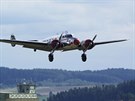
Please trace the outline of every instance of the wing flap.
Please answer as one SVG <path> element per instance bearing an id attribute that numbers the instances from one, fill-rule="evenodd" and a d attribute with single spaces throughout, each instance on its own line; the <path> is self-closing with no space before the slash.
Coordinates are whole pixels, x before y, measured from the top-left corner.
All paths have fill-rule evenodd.
<path id="1" fill-rule="evenodd" d="M 23 47 L 25 48 L 36 49 L 44 51 L 51 51 L 53 49 L 49 46 L 45 46 L 39 45 L 41 46 L 37 45 L 36 46 L 34 45 L 35 46 L 31 45 L 24 45 Z"/>

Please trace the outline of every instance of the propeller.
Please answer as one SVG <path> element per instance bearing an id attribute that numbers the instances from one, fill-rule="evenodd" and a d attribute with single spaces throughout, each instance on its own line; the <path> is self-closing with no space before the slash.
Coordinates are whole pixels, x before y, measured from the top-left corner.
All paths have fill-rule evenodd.
<path id="1" fill-rule="evenodd" d="M 63 31 L 59 38 L 59 42 L 60 42 L 62 37 L 64 33 L 67 34 L 69 32 L 67 31 L 64 32 Z"/>
<path id="2" fill-rule="evenodd" d="M 97 35 L 95 35 L 92 41 L 94 41 L 96 39 Z"/>
<path id="3" fill-rule="evenodd" d="M 92 40 L 88 39 L 89 40 L 85 40 L 84 45 L 84 51 L 85 53 L 88 49 L 92 49 L 94 46 L 94 42 L 92 42 L 96 39 L 97 35 L 95 35 Z"/>
<path id="4" fill-rule="evenodd" d="M 52 49 L 51 54 L 54 53 L 54 52 L 59 45 L 60 45 L 61 39 L 63 35 L 63 33 L 62 33 L 59 38 L 59 40 L 54 40 L 57 41 L 54 48 Z"/>
<path id="5" fill-rule="evenodd" d="M 59 42 L 60 42 L 63 35 L 63 33 L 62 33 L 59 38 Z"/>

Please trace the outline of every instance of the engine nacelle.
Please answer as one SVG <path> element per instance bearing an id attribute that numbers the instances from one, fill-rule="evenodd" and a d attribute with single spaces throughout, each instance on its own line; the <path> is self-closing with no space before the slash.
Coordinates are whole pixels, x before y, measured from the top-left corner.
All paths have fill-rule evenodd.
<path id="1" fill-rule="evenodd" d="M 78 46 L 80 43 L 81 42 L 77 39 L 76 40 L 75 38 L 73 43 Z"/>
<path id="2" fill-rule="evenodd" d="M 54 48 L 55 48 L 58 43 L 59 45 L 59 41 L 57 40 L 53 40 L 51 43 L 51 47 Z"/>
<path id="3" fill-rule="evenodd" d="M 94 45 L 92 40 L 88 39 L 86 40 L 81 42 L 81 47 L 82 45 L 84 49 L 91 48 L 93 48 Z"/>
<path id="4" fill-rule="evenodd" d="M 56 48 L 54 47 L 59 48 L 64 46 L 65 45 L 60 42 L 58 41 L 60 40 L 53 40 L 51 43 L 51 47 L 54 48 Z M 56 46 L 57 46 L 58 47 L 56 47 Z"/>

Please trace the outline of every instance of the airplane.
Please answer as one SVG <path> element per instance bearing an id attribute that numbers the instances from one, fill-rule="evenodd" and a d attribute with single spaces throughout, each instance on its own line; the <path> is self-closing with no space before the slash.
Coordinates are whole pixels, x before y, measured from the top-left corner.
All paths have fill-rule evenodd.
<path id="1" fill-rule="evenodd" d="M 62 52 L 66 51 L 77 50 L 77 49 L 83 51 L 83 54 L 81 56 L 83 62 L 86 62 L 87 58 L 86 53 L 86 51 L 91 49 L 98 45 L 113 43 L 118 42 L 127 41 L 126 39 L 118 40 L 108 41 L 98 42 L 94 42 L 95 38 L 96 40 L 97 35 L 94 36 L 93 39 L 88 39 L 81 41 L 77 38 L 67 32 L 63 32 L 61 35 L 57 36 L 53 36 L 53 37 L 42 40 L 30 40 L 26 41 L 16 40 L 16 39 L 14 35 L 11 35 L 10 39 L 0 39 L 0 42 L 8 43 L 12 45 L 11 46 L 15 47 L 15 45 L 20 45 L 24 47 L 25 48 L 29 48 L 34 50 L 35 53 L 37 49 L 38 50 L 47 51 L 51 53 L 48 56 L 49 61 L 52 62 L 54 59 L 54 55 L 52 54 L 56 51 L 62 51 Z"/>

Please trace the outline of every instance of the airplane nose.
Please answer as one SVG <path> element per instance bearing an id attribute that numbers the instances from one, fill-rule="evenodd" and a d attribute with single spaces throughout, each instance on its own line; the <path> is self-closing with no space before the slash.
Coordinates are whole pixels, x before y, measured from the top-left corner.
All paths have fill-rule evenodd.
<path id="1" fill-rule="evenodd" d="M 77 39 L 74 39 L 74 43 L 75 45 L 79 45 L 80 43 L 81 42 Z"/>

